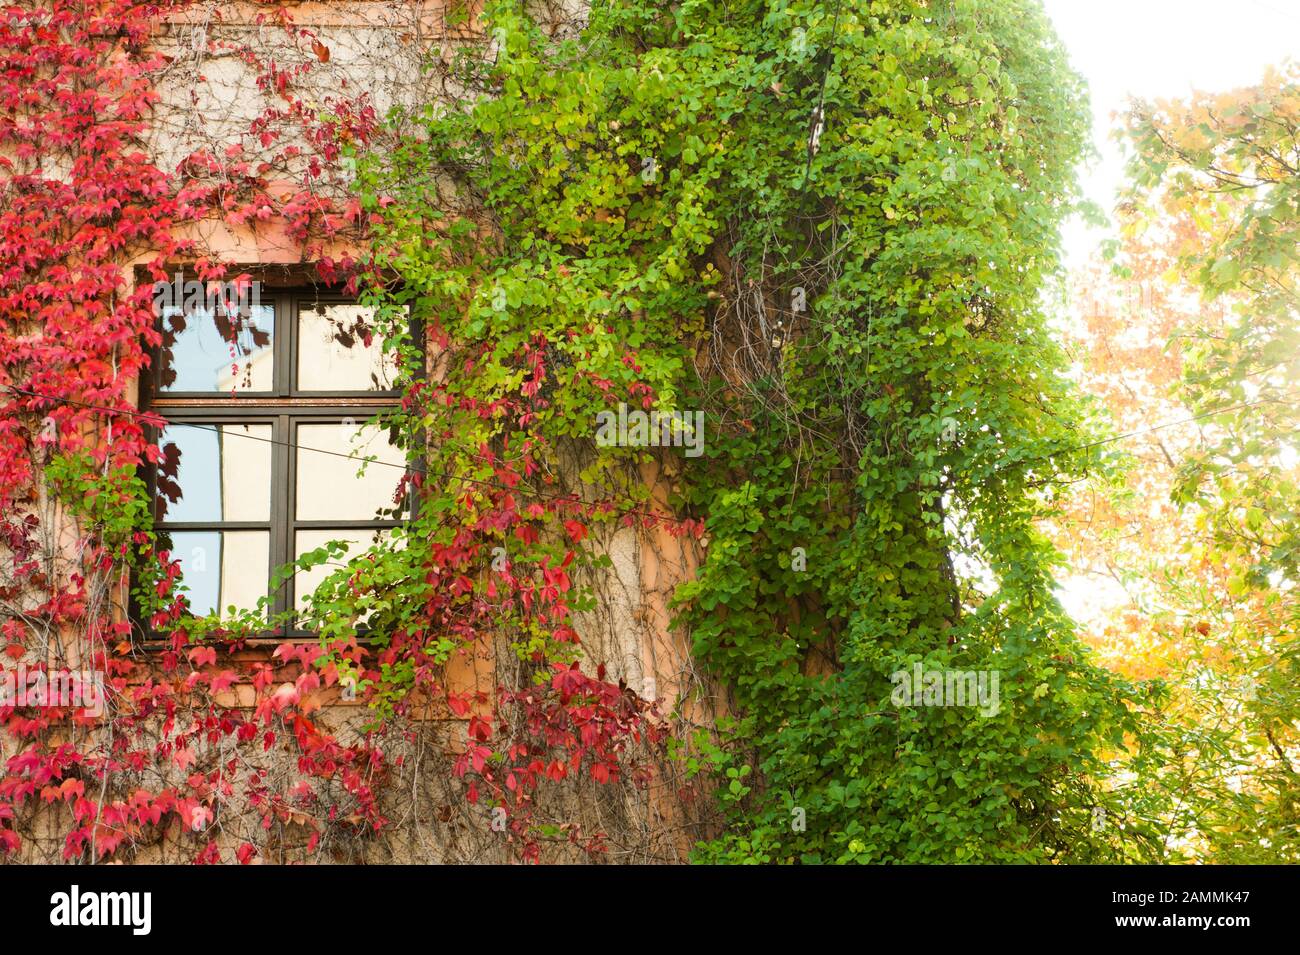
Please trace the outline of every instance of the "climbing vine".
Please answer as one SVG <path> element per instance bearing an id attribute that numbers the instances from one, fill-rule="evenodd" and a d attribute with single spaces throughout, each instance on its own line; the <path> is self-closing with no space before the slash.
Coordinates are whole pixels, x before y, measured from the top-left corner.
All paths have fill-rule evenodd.
<path id="1" fill-rule="evenodd" d="M 643 818 L 707 862 L 1104 861 L 1158 857 L 1152 807 L 1134 797 L 1142 708 L 1158 702 L 1159 688 L 1124 684 L 1094 666 L 1053 594 L 1056 556 L 1037 529 L 1063 484 L 1104 463 L 1086 449 L 1093 425 L 1066 385 L 1041 309 L 1086 127 L 1080 92 L 1036 4 L 1021 0 L 604 4 L 576 23 L 564 13 L 491 1 L 476 22 L 454 5 L 444 26 L 469 31 L 472 42 L 438 45 L 427 67 L 453 95 L 435 106 L 415 97 L 382 120 L 365 92 L 321 98 L 308 84 L 332 59 L 329 45 L 271 5 L 256 26 L 283 38 L 278 54 L 197 31 L 191 49 L 237 57 L 271 105 L 164 164 L 150 135 L 165 77 L 182 63 L 153 42 L 195 4 L 57 0 L 0 18 L 0 75 L 5 88 L 0 274 L 0 508 L 5 516 L 4 630 L 11 659 L 107 673 L 106 714 L 0 706 L 6 724 L 0 839 L 15 854 L 52 813 L 65 860 L 139 857 L 157 844 L 202 862 L 362 857 L 400 826 L 410 839 L 460 821 L 526 859 L 651 851 L 632 837 Z M 154 535 L 140 465 L 161 463 L 130 391 L 159 342 L 148 286 L 181 260 L 205 280 L 228 276 L 200 239 L 213 225 L 274 232 L 320 279 L 359 293 L 398 375 L 401 406 L 379 416 L 412 462 L 393 497 L 403 525 L 359 556 L 327 544 L 276 575 L 342 562 L 308 600 L 303 621 L 320 637 L 256 656 L 266 605 L 232 616 L 195 618 L 164 540 Z M 661 694 L 611 671 L 583 632 L 626 533 L 664 535 L 689 551 L 699 570 L 676 591 L 677 623 L 705 671 Z M 900 672 L 972 673 L 1000 680 L 974 706 L 918 706 L 896 700 Z M 697 425 L 602 440 L 601 421 L 632 411 Z M 340 684 L 356 688 L 364 720 L 340 729 L 320 704 Z M 447 671 L 482 652 L 494 659 L 491 680 L 466 689 Z M 466 811 L 405 798 L 436 776 Z M 580 822 L 561 792 L 594 809 Z M 166 644 L 147 651 L 144 626 Z"/>
<path id="2" fill-rule="evenodd" d="M 445 362 L 422 418 L 436 471 L 482 482 L 506 476 L 512 506 L 536 517 L 537 534 L 514 542 L 505 524 L 483 525 L 479 503 L 497 493 L 449 483 L 433 506 L 508 546 L 546 573 L 561 560 L 561 514 L 580 508 L 585 522 L 653 520 L 646 508 L 662 490 L 702 558 L 698 575 L 676 594 L 698 658 L 728 690 L 732 716 L 670 745 L 685 766 L 716 786 L 727 821 L 695 850 L 705 862 L 1100 861 L 1160 856 L 1152 810 L 1113 771 L 1133 754 L 1141 709 L 1158 701 L 1159 688 L 1129 686 L 1094 666 L 1054 596 L 1056 555 L 1037 529 L 1063 486 L 1103 461 L 1085 451 L 1092 423 L 1062 377 L 1063 358 L 1047 334 L 1041 298 L 1056 269 L 1057 225 L 1072 203 L 1072 167 L 1083 149 L 1086 121 L 1078 84 L 1034 3 L 871 3 L 601 4 L 579 36 L 554 35 L 511 2 L 485 9 L 493 50 L 449 65 L 469 93 L 459 107 L 423 116 L 424 134 L 372 163 L 366 178 L 391 253 L 378 262 L 402 279 L 384 298 L 434 315 Z M 596 440 L 600 415 L 628 409 L 704 413 L 704 452 L 699 459 Z M 1001 704 L 990 708 L 897 706 L 895 675 L 914 670 L 999 675 Z M 536 659 L 565 659 L 567 629 L 516 622 L 518 648 Z M 665 701 L 678 718 L 695 711 L 698 698 Z M 495 473 L 504 459 L 519 461 L 523 478 Z M 562 549 L 581 563 L 578 533 Z"/>

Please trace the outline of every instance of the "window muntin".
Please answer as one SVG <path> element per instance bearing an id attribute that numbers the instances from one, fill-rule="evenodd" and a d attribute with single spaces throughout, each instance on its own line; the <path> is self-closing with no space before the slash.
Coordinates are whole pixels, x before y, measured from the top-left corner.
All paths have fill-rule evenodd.
<path id="1" fill-rule="evenodd" d="M 203 310 L 165 320 L 196 344 L 161 350 L 147 403 L 169 421 L 158 435 L 162 461 L 151 473 L 157 530 L 169 539 L 194 613 L 252 607 L 268 590 L 270 571 L 331 540 L 347 541 L 353 555 L 400 524 L 401 504 L 394 499 L 407 465 L 405 455 L 370 417 L 396 403 L 394 354 L 385 354 L 367 309 L 343 297 L 307 291 L 263 292 L 256 327 L 268 334 L 255 339 L 250 330 L 226 325 L 224 334 L 237 336 L 232 350 L 220 329 L 195 327 L 214 319 Z M 334 567 L 330 566 L 299 574 L 272 596 L 272 613 L 302 608 L 304 599 Z M 233 352 L 236 376 L 200 376 L 198 354 L 210 357 L 214 335 L 226 347 L 228 373 Z M 291 627 L 265 633 L 267 637 L 307 636 L 306 631 Z"/>
<path id="2" fill-rule="evenodd" d="M 157 353 L 152 390 L 156 403 L 178 397 L 345 396 L 397 396 L 393 353 L 384 353 L 382 340 L 367 307 L 342 296 L 311 293 L 263 293 L 258 304 L 229 319 L 219 310 L 200 308 L 183 313 L 176 307 L 165 308 L 162 319 L 162 345 Z"/>

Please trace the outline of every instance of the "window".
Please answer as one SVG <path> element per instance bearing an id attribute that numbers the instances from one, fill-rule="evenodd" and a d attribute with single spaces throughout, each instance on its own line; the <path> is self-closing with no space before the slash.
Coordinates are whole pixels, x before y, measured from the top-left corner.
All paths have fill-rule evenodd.
<path id="1" fill-rule="evenodd" d="M 394 352 L 384 353 L 366 308 L 344 297 L 314 291 L 258 291 L 231 319 L 219 303 L 195 301 L 161 307 L 162 342 L 141 401 L 169 422 L 156 436 L 162 459 L 149 475 L 156 527 L 180 565 L 192 612 L 198 615 L 252 607 L 268 593 L 272 570 L 332 540 L 348 541 L 350 556 L 399 524 L 403 509 L 395 500 L 407 462 L 386 431 L 367 422 L 376 412 L 396 404 Z M 273 614 L 299 607 L 333 565 L 298 574 L 272 597 Z M 272 637 L 308 635 L 296 626 L 265 633 Z"/>

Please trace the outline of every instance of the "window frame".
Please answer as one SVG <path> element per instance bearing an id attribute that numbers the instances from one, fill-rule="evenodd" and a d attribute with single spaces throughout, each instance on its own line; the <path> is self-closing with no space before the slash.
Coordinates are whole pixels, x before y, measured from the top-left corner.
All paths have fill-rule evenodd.
<path id="1" fill-rule="evenodd" d="M 357 531 L 377 533 L 405 525 L 417 502 L 410 495 L 402 518 L 307 520 L 297 518 L 298 428 L 303 425 L 340 424 L 351 419 L 360 428 L 378 413 L 398 408 L 402 393 L 399 389 L 381 391 L 307 390 L 297 388 L 299 348 L 299 315 L 304 306 L 359 304 L 357 297 L 304 285 L 260 289 L 259 304 L 273 308 L 274 326 L 271 343 L 273 368 L 271 391 L 164 391 L 161 387 L 161 347 L 151 349 L 151 370 L 141 377 L 139 409 L 160 415 L 168 426 L 269 425 L 271 429 L 271 481 L 269 511 L 266 521 L 159 521 L 157 513 L 157 464 L 141 463 L 149 498 L 152 527 L 156 533 L 263 531 L 268 532 L 268 593 L 272 598 L 268 611 L 273 617 L 295 608 L 297 573 L 271 594 L 269 574 L 295 559 L 295 539 L 299 530 L 338 530 L 341 536 L 354 536 Z M 295 618 L 291 623 L 259 632 L 256 641 L 311 640 L 317 635 L 298 626 Z M 406 325 L 413 341 L 422 344 L 422 323 L 412 316 Z M 146 641 L 156 642 L 165 638 L 146 622 L 140 620 Z M 417 456 L 407 454 L 406 475 L 419 471 Z M 150 443 L 158 442 L 159 428 L 147 428 Z M 389 467 L 376 461 L 366 467 Z"/>

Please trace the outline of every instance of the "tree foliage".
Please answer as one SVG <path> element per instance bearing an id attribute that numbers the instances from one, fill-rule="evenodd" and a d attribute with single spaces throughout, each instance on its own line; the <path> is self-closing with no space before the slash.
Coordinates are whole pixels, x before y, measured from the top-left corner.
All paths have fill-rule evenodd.
<path id="1" fill-rule="evenodd" d="M 1195 304 L 1175 327 L 1175 343 L 1182 365 L 1172 393 L 1197 416 L 1197 439 L 1174 457 L 1169 491 L 1186 531 L 1186 566 L 1170 589 L 1182 620 L 1184 672 L 1198 716 L 1182 748 L 1189 769 L 1180 796 L 1184 825 L 1211 857 L 1233 862 L 1295 861 L 1300 842 L 1296 768 L 1300 698 L 1296 597 L 1299 487 L 1294 436 L 1300 420 L 1294 383 L 1300 330 L 1297 284 L 1300 272 L 1300 70 L 1293 64 L 1267 71 L 1259 86 L 1183 100 L 1135 104 L 1127 119 L 1127 135 L 1134 148 L 1121 268 L 1127 271 L 1152 261 L 1151 247 L 1161 249 L 1161 284 Z"/>

